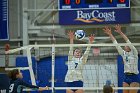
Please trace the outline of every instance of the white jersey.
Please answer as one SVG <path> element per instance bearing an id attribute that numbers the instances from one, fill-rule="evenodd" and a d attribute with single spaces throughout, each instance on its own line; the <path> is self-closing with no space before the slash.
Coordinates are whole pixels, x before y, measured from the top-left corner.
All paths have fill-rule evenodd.
<path id="1" fill-rule="evenodd" d="M 124 73 L 127 73 L 125 72 L 130 73 L 138 74 L 139 73 L 138 68 L 138 53 L 135 47 L 132 45 L 133 46 L 129 46 L 131 50 L 130 52 L 127 52 L 123 50 L 120 46 L 116 46 L 117 49 L 120 55 L 122 56 L 124 64 Z M 115 39 L 114 43 L 116 44 L 117 42 Z M 128 39 L 127 43 L 131 43 Z"/>
<path id="2" fill-rule="evenodd" d="M 83 81 L 82 71 L 85 63 L 86 60 L 87 62 L 87 58 L 89 53 L 90 47 L 87 47 L 87 48 L 84 54 L 81 58 L 75 58 L 73 55 L 73 49 L 71 46 L 70 48 L 68 62 L 67 66 L 68 64 L 68 69 L 67 73 L 65 77 L 65 82 L 69 82 L 78 81 L 80 80 Z"/>
<path id="3" fill-rule="evenodd" d="M 80 58 L 75 58 L 73 57 L 71 61 L 68 61 L 68 71 L 66 76 L 65 79 L 66 82 L 70 82 L 82 80 L 81 81 L 83 80 L 82 72 L 83 68 L 83 64 L 84 65 L 82 61 L 82 57 Z"/>
<path id="4" fill-rule="evenodd" d="M 122 56 L 124 64 L 124 74 L 126 72 L 138 74 L 139 73 L 138 68 L 138 55 L 134 55 L 132 50 L 129 52 L 125 52 L 125 50 Z"/>

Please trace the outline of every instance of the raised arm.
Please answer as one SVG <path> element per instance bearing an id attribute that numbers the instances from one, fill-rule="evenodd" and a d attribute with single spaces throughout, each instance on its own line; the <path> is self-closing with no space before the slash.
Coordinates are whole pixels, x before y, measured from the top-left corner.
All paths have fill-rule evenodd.
<path id="1" fill-rule="evenodd" d="M 106 26 L 103 30 L 108 36 L 109 34 L 109 36 L 114 44 L 118 44 L 114 36 L 112 35 L 111 28 L 110 28 Z M 123 50 L 120 46 L 116 46 L 116 48 L 120 55 L 124 54 L 123 53 Z"/>
<path id="2" fill-rule="evenodd" d="M 115 26 L 115 32 L 119 33 L 122 37 L 127 43 L 131 44 L 131 43 L 126 35 L 122 32 L 121 27 L 119 24 Z M 132 45 L 130 46 L 129 46 L 131 50 L 135 51 L 134 52 L 134 54 L 138 55 L 137 49 Z"/>
<path id="3" fill-rule="evenodd" d="M 68 32 L 68 36 L 70 40 L 70 44 L 73 44 L 74 42 L 74 32 L 70 31 Z M 73 53 L 73 48 L 74 47 L 70 46 L 68 57 L 68 61 L 72 59 Z"/>
<path id="4" fill-rule="evenodd" d="M 83 62 L 86 63 L 89 53 L 89 52 L 91 48 L 91 46 L 87 46 L 86 51 L 84 53 L 83 58 Z M 88 37 L 89 39 L 89 44 L 92 44 L 94 40 L 95 36 L 94 38 L 94 34 L 92 34 Z"/>
<path id="5" fill-rule="evenodd" d="M 119 33 L 123 38 L 126 42 L 129 41 L 129 40 L 126 35 L 122 32 L 121 27 L 119 24 L 115 26 L 115 32 Z"/>

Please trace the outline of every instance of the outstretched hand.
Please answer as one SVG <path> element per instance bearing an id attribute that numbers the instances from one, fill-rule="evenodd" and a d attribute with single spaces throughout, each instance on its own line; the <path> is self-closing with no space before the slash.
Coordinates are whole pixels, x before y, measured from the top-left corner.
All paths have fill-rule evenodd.
<path id="1" fill-rule="evenodd" d="M 89 39 L 89 43 L 92 44 L 94 40 L 95 37 L 94 34 L 92 34 L 88 37 Z"/>
<path id="2" fill-rule="evenodd" d="M 111 35 L 112 34 L 111 29 L 110 27 L 106 26 L 105 26 L 103 30 L 105 34 L 106 32 L 107 35 Z"/>
<path id="3" fill-rule="evenodd" d="M 49 87 L 47 86 L 45 87 L 39 87 L 39 91 L 49 90 Z"/>
<path id="4" fill-rule="evenodd" d="M 121 33 L 121 26 L 119 24 L 115 26 L 115 32 L 120 33 Z"/>
<path id="5" fill-rule="evenodd" d="M 74 38 L 74 32 L 70 30 L 68 33 L 68 38 L 69 36 L 70 40 L 73 40 Z"/>
<path id="6" fill-rule="evenodd" d="M 47 86 L 46 85 L 45 90 L 49 90 L 49 87 Z"/>

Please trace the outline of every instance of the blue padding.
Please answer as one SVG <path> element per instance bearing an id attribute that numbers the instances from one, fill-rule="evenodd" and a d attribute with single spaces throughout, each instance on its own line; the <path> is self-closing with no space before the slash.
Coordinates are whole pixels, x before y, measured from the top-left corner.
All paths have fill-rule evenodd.
<path id="1" fill-rule="evenodd" d="M 117 59 L 119 60 L 117 60 L 118 72 L 118 86 L 121 87 L 122 87 L 123 80 L 124 76 L 123 78 L 124 74 L 124 67 L 123 60 L 121 55 L 119 55 Z M 118 93 L 122 93 L 122 90 L 118 90 Z"/>
<path id="2" fill-rule="evenodd" d="M 67 74 L 67 68 L 68 70 L 66 63 L 68 59 L 67 56 L 63 56 L 62 58 L 62 56 L 58 56 L 57 58 L 56 56 L 55 69 L 55 78 L 57 81 L 57 83 L 55 83 L 56 88 L 57 87 L 65 87 L 66 85 L 65 81 L 64 83 L 66 72 Z"/>
<path id="3" fill-rule="evenodd" d="M 50 79 L 51 81 L 52 71 L 51 73 L 52 69 L 52 65 L 51 60 L 52 62 L 51 57 L 48 57 L 46 58 L 41 59 L 38 63 L 38 67 L 37 72 L 38 70 L 37 74 L 38 72 L 38 79 L 40 80 L 40 84 L 41 86 L 45 86 L 46 85 L 51 86 L 51 82 Z M 65 63 L 68 59 L 67 56 L 59 56 L 55 57 L 55 81 L 56 79 L 55 87 L 65 87 L 66 85 L 64 81 L 67 70 L 67 65 L 66 67 Z M 55 93 L 66 93 L 66 91 L 64 90 L 56 90 Z M 51 93 L 51 91 L 44 91 L 41 93 Z"/>
<path id="4" fill-rule="evenodd" d="M 42 86 L 47 86 L 45 85 L 50 86 L 51 86 L 51 81 L 50 83 L 51 75 L 51 69 L 52 71 L 51 66 L 51 57 L 46 57 L 48 58 L 44 58 L 37 62 L 38 67 L 37 68 L 37 76 L 39 81 L 40 81 L 39 85 Z M 48 92 L 44 91 L 41 93 L 51 93 L 51 91 L 46 91 Z"/>
<path id="5" fill-rule="evenodd" d="M 9 82 L 9 79 L 8 77 L 7 74 L 4 73 L 0 73 L 0 91 L 1 91 L 0 93 L 2 92 L 2 93 L 5 93 L 4 91 L 6 91 L 6 93 L 9 93 L 9 83 L 11 83 Z M 3 91 L 3 92 L 2 91 Z"/>
<path id="6" fill-rule="evenodd" d="M 119 55 L 118 58 L 118 63 L 117 61 L 118 67 L 118 80 L 119 78 L 118 82 L 118 86 L 121 87 L 122 87 L 123 77 L 124 79 L 123 75 L 124 77 L 124 66 L 122 57 Z"/>

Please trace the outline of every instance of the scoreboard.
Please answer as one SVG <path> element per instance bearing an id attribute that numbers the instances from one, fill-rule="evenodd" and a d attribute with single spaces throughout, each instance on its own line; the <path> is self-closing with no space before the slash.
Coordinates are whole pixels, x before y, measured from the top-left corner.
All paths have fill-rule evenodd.
<path id="1" fill-rule="evenodd" d="M 129 8 L 130 6 L 130 1 L 128 0 L 60 0 L 59 5 L 59 9 L 67 9 L 82 8 Z"/>
<path id="2" fill-rule="evenodd" d="M 8 0 L 0 0 L 0 40 L 9 40 L 9 30 L 8 32 L 9 28 L 8 15 Z"/>
<path id="3" fill-rule="evenodd" d="M 130 0 L 59 0 L 58 4 L 59 10 L 59 24 L 62 25 L 73 25 L 90 24 L 126 24 L 130 23 L 131 19 L 130 14 Z"/>

